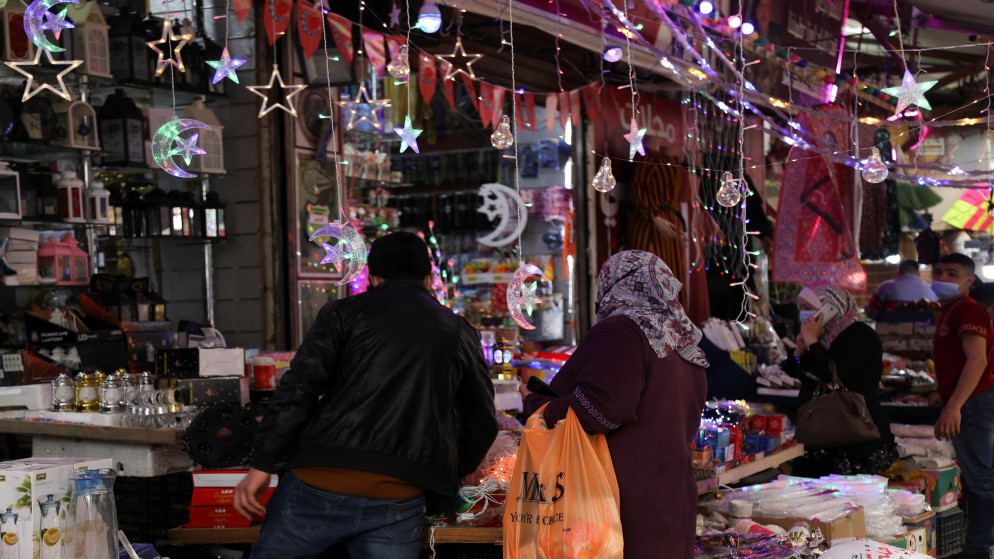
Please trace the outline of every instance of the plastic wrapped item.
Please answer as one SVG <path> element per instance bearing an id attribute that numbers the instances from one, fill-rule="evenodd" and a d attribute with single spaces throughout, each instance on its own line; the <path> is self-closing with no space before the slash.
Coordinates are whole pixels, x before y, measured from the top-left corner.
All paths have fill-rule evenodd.
<path id="1" fill-rule="evenodd" d="M 913 493 L 903 490 L 888 490 L 894 505 L 894 513 L 904 518 L 914 518 L 924 513 L 929 507 L 926 501 L 926 496 L 922 494 Z"/>

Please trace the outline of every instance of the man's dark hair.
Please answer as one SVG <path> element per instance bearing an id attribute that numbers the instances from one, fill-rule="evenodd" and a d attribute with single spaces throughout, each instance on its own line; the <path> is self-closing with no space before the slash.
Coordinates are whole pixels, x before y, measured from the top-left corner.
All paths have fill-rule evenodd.
<path id="1" fill-rule="evenodd" d="M 961 253 L 950 253 L 942 256 L 938 261 L 938 263 L 945 264 L 953 264 L 962 266 L 972 274 L 975 273 L 976 265 L 973 259 Z"/>
<path id="2" fill-rule="evenodd" d="M 405 232 L 395 232 L 376 239 L 372 244 L 368 256 L 369 276 L 377 276 L 386 279 L 412 279 L 421 280 L 431 273 L 431 263 L 426 243 L 416 234 Z"/>
<path id="3" fill-rule="evenodd" d="M 898 271 L 899 275 L 904 275 L 913 273 L 917 275 L 919 271 L 919 265 L 917 260 L 906 259 L 900 262 Z"/>
<path id="4" fill-rule="evenodd" d="M 987 307 L 994 304 L 994 284 L 982 284 L 971 291 L 969 296 L 985 307 Z"/>

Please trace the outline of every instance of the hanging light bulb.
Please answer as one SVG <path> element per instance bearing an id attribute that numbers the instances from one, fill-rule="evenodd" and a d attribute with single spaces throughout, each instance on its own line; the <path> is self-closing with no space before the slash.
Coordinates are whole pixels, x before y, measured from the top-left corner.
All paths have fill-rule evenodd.
<path id="1" fill-rule="evenodd" d="M 409 76 L 410 70 L 407 45 L 402 45 L 397 55 L 386 67 L 389 74 L 396 79 L 405 79 Z"/>
<path id="2" fill-rule="evenodd" d="M 861 173 L 864 180 L 870 183 L 879 183 L 885 180 L 888 175 L 888 169 L 882 162 L 878 148 L 873 147 L 869 158 L 863 161 L 863 167 Z"/>
<path id="3" fill-rule="evenodd" d="M 716 195 L 716 200 L 718 204 L 724 207 L 733 207 L 739 205 L 742 200 L 742 192 L 738 182 L 733 177 L 732 173 L 728 172 L 724 172 L 721 186 Z"/>
<path id="4" fill-rule="evenodd" d="M 510 128 L 509 119 L 508 115 L 503 115 L 497 128 L 491 136 L 491 142 L 494 147 L 498 149 L 505 149 L 511 147 L 514 142 L 513 134 Z"/>
<path id="5" fill-rule="evenodd" d="M 434 4 L 433 0 L 427 0 L 422 6 L 419 12 L 417 27 L 422 31 L 426 33 L 436 33 L 440 29 L 442 22 L 442 17 L 439 8 Z"/>
<path id="6" fill-rule="evenodd" d="M 599 192 L 605 193 L 613 190 L 616 184 L 616 180 L 613 175 L 610 158 L 604 157 L 601 166 L 595 175 L 592 181 L 593 188 Z"/>

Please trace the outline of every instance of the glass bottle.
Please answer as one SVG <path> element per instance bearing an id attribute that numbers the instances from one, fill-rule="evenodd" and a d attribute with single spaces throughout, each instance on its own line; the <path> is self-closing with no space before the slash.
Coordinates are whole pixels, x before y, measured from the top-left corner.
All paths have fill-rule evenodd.
<path id="1" fill-rule="evenodd" d="M 139 394 L 147 392 L 151 392 L 155 390 L 156 380 L 155 375 L 148 371 L 143 371 L 140 375 L 138 383 L 138 390 Z"/>
<path id="2" fill-rule="evenodd" d="M 113 486 L 116 476 L 116 471 L 112 469 L 98 469 L 94 470 L 76 470 L 69 475 L 73 484 L 73 496 L 68 509 L 68 520 L 74 527 L 74 550 L 66 550 L 66 557 L 109 558 L 118 556 L 118 528 Z"/>
<path id="3" fill-rule="evenodd" d="M 131 404 L 137 399 L 139 392 L 139 388 L 138 379 L 133 375 L 122 369 L 118 371 L 123 386 L 124 394 L 124 402 L 127 406 Z"/>
<path id="4" fill-rule="evenodd" d="M 124 397 L 125 395 L 125 388 L 121 379 L 116 375 L 106 375 L 100 385 L 100 413 L 118 413 L 123 411 L 125 407 Z"/>
<path id="5" fill-rule="evenodd" d="M 45 501 L 38 500 L 41 514 L 40 529 L 40 559 L 62 559 L 62 545 L 63 533 L 59 516 L 61 501 L 54 499 L 54 494 L 48 494 Z"/>
<path id="6" fill-rule="evenodd" d="M 95 375 L 90 373 L 80 372 L 75 376 L 76 402 L 78 411 L 90 413 L 99 411 L 99 400 L 97 380 Z"/>
<path id="7" fill-rule="evenodd" d="M 21 536 L 18 521 L 19 515 L 12 511 L 12 507 L 7 507 L 6 512 L 0 513 L 0 557 L 9 558 L 16 558 L 20 557 L 19 553 Z M 26 545 L 30 545 L 29 541 Z"/>
<path id="8" fill-rule="evenodd" d="M 75 411 L 76 407 L 76 396 L 75 383 L 72 378 L 68 373 L 60 373 L 56 378 L 52 380 L 53 390 L 53 400 L 52 411 Z"/>

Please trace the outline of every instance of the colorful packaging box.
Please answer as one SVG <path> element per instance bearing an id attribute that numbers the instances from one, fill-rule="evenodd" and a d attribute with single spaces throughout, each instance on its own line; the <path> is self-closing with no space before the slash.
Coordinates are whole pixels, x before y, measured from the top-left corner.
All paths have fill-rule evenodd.
<path id="1" fill-rule="evenodd" d="M 950 509 L 956 506 L 959 498 L 962 493 L 962 487 L 960 479 L 958 466 L 954 466 L 933 470 L 920 470 L 926 475 L 927 491 L 927 501 L 934 511 L 938 512 Z"/>
<path id="2" fill-rule="evenodd" d="M 783 430 L 786 418 L 786 414 L 774 414 L 766 416 L 766 434 L 769 435 L 778 436 L 782 435 Z"/>
<path id="3" fill-rule="evenodd" d="M 904 525 L 908 527 L 909 532 L 921 529 L 923 534 L 921 541 L 916 541 L 917 548 L 914 550 L 920 553 L 924 553 L 932 557 L 937 557 L 936 524 L 936 512 L 930 511 L 917 517 L 905 520 Z"/>
<path id="4" fill-rule="evenodd" d="M 752 429 L 756 429 L 765 431 L 767 427 L 767 416 L 758 414 L 752 416 L 750 421 Z"/>
<path id="5" fill-rule="evenodd" d="M 232 506 L 235 486 L 246 476 L 248 470 L 242 469 L 212 470 L 192 472 L 193 494 L 189 509 L 190 521 L 185 527 L 190 528 L 229 528 L 248 527 L 261 521 L 262 517 L 246 519 L 237 513 Z M 275 474 L 270 476 L 270 485 L 260 498 L 261 505 L 266 506 L 279 480 Z"/>
<path id="6" fill-rule="evenodd" d="M 743 432 L 743 452 L 747 454 L 753 454 L 763 452 L 763 441 L 765 434 L 762 430 L 754 429 L 748 429 Z"/>

